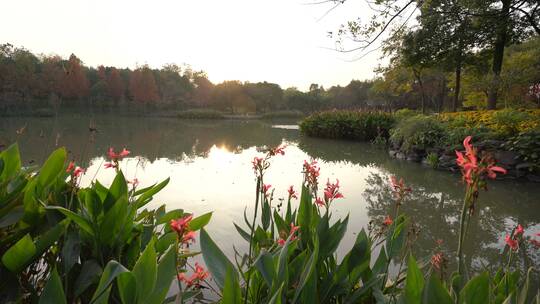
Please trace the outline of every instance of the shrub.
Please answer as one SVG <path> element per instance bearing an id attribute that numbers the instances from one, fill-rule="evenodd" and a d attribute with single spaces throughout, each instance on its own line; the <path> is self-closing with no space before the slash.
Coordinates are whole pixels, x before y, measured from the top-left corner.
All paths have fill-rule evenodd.
<path id="1" fill-rule="evenodd" d="M 418 115 L 404 119 L 397 123 L 395 127 L 392 130 L 390 140 L 395 146 L 400 146 L 403 151 L 409 152 L 415 149 L 424 150 L 428 148 L 439 146 L 446 134 L 443 124 L 438 120 L 435 117 L 422 115 Z"/>
<path id="2" fill-rule="evenodd" d="M 189 110 L 183 111 L 177 113 L 177 117 L 179 118 L 186 119 L 221 119 L 225 118 L 222 112 L 216 111 L 217 110 L 205 109 L 193 109 Z"/>
<path id="3" fill-rule="evenodd" d="M 426 157 L 426 161 L 429 166 L 433 168 L 437 168 L 439 164 L 439 157 L 437 153 L 431 152 L 429 153 L 428 153 Z"/>
<path id="4" fill-rule="evenodd" d="M 530 163 L 533 165 L 528 169 L 532 171 L 536 170 L 540 170 L 540 130 L 530 130 L 532 131 L 523 132 L 512 138 L 507 141 L 504 145 L 508 150 L 517 152 L 522 160 Z"/>
<path id="5" fill-rule="evenodd" d="M 285 110 L 281 111 L 278 111 L 266 113 L 265 112 L 262 116 L 263 119 L 267 119 L 286 118 L 301 118 L 305 116 L 303 112 L 295 110 Z"/>
<path id="6" fill-rule="evenodd" d="M 329 138 L 340 139 L 345 139 L 365 141 L 371 141 L 378 137 L 388 138 L 390 129 L 394 123 L 394 119 L 392 115 L 387 113 L 381 112 L 345 111 L 327 111 L 313 114 L 303 120 L 300 124 L 300 130 L 305 134 L 309 136 Z"/>
<path id="7" fill-rule="evenodd" d="M 397 122 L 407 118 L 418 115 L 421 113 L 415 110 L 408 109 L 404 108 L 406 109 L 401 109 L 394 112 L 394 116 Z"/>

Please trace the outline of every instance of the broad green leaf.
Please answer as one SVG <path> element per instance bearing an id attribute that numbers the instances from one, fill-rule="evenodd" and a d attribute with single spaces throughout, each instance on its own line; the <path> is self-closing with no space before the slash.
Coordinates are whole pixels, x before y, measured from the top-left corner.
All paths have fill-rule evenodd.
<path id="1" fill-rule="evenodd" d="M 137 303 L 137 289 L 135 276 L 130 272 L 125 272 L 118 275 L 117 280 L 118 291 L 121 300 L 123 304 L 133 304 Z"/>
<path id="2" fill-rule="evenodd" d="M 223 288 L 225 284 L 226 273 L 228 268 L 234 269 L 233 265 L 210 237 L 203 227 L 200 232 L 200 245 L 204 260 L 208 268 L 217 284 L 221 288 Z"/>
<path id="3" fill-rule="evenodd" d="M 24 213 L 24 209 L 22 205 L 16 206 L 20 202 L 14 201 L 13 200 L 13 204 L 11 204 L 2 209 L 2 211 L 6 210 L 5 215 L 0 215 L 0 229 L 14 224 L 16 223 L 23 217 Z M 0 212 L 0 213 L 4 213 L 5 212 Z"/>
<path id="4" fill-rule="evenodd" d="M 533 267 L 532 267 L 528 269 L 526 279 L 522 288 L 522 289 L 518 295 L 518 304 L 523 304 L 528 303 L 527 301 L 529 293 L 530 283 L 531 279 L 530 278 L 534 269 Z M 537 291 L 538 292 L 539 292 L 538 288 Z"/>
<path id="5" fill-rule="evenodd" d="M 65 238 L 65 242 L 62 251 L 63 264 L 63 268 L 66 273 L 78 262 L 80 253 L 80 247 L 79 231 L 69 230 Z"/>
<path id="6" fill-rule="evenodd" d="M 265 231 L 270 227 L 271 215 L 271 208 L 269 204 L 266 200 L 267 199 L 263 199 L 262 203 L 261 222 Z"/>
<path id="7" fill-rule="evenodd" d="M 169 183 L 170 179 L 171 178 L 167 178 L 167 179 L 158 184 L 147 191 L 141 194 L 139 198 L 137 199 L 136 204 L 137 209 L 140 208 L 148 203 L 152 200 L 153 195 L 157 194 L 160 191 Z"/>
<path id="8" fill-rule="evenodd" d="M 14 143 L 6 149 L 0 153 L 0 158 L 2 161 L 3 167 L 0 173 L 0 183 L 7 181 L 15 177 L 20 170 L 21 166 L 20 154 L 19 151 L 18 144 Z"/>
<path id="9" fill-rule="evenodd" d="M 39 300 L 39 304 L 47 304 L 51 303 L 60 304 L 67 304 L 67 303 L 61 280 L 55 267 L 50 275 L 49 279 L 44 288 Z"/>
<path id="10" fill-rule="evenodd" d="M 242 237 L 243 238 L 248 242 L 250 241 L 250 234 L 248 233 L 240 227 L 235 223 L 233 223 L 235 227 L 238 232 Z"/>
<path id="11" fill-rule="evenodd" d="M 422 274 L 413 256 L 409 254 L 407 274 L 405 285 L 405 290 L 404 295 L 405 299 L 405 303 L 410 304 L 420 304 L 421 302 L 422 291 L 424 287 L 424 279 Z"/>
<path id="12" fill-rule="evenodd" d="M 158 226 L 160 224 L 166 224 L 168 225 L 171 220 L 180 218 L 184 215 L 184 211 L 181 209 L 176 209 L 168 212 L 159 218 L 157 222 Z"/>
<path id="13" fill-rule="evenodd" d="M 51 247 L 60 237 L 65 231 L 70 222 L 70 219 L 64 219 L 55 226 L 46 232 L 42 234 L 40 238 L 36 240 L 35 244 L 36 246 L 36 255 L 40 255 Z"/>
<path id="14" fill-rule="evenodd" d="M 171 245 L 175 243 L 177 237 L 177 233 L 175 232 L 170 232 L 161 236 L 156 243 L 156 251 L 160 253 L 163 252 L 168 249 Z"/>
<path id="15" fill-rule="evenodd" d="M 237 276 L 236 271 L 232 266 L 228 266 L 226 271 L 225 284 L 223 288 L 223 295 L 221 301 L 222 304 L 242 304 L 242 299 L 240 287 Z"/>
<path id="16" fill-rule="evenodd" d="M 189 226 L 190 230 L 195 231 L 196 231 L 202 228 L 208 224 L 212 216 L 212 212 L 209 212 L 198 217 L 194 218 L 189 222 Z"/>
<path id="17" fill-rule="evenodd" d="M 139 303 L 145 303 L 145 299 L 150 296 L 155 286 L 157 278 L 157 264 L 156 262 L 157 258 L 153 242 L 150 242 L 145 249 L 139 258 L 132 271 L 136 279 L 137 293 L 137 298 Z"/>
<path id="18" fill-rule="evenodd" d="M 101 241 L 105 244 L 112 245 L 118 238 L 125 224 L 128 213 L 128 203 L 126 198 L 122 197 L 106 212 L 102 222 L 99 229 L 99 234 Z"/>
<path id="19" fill-rule="evenodd" d="M 108 190 L 108 191 L 103 204 L 104 210 L 106 212 L 116 204 L 119 199 L 124 198 L 127 200 L 127 196 L 128 192 L 127 183 L 123 174 L 120 170 L 116 176 Z"/>
<path id="20" fill-rule="evenodd" d="M 296 302 L 308 280 L 310 280 L 311 276 L 312 276 L 317 263 L 319 246 L 318 241 L 315 237 L 315 244 L 314 249 L 309 259 L 306 264 L 302 273 L 299 280 L 292 303 Z"/>
<path id="21" fill-rule="evenodd" d="M 175 253 L 175 249 L 173 245 L 169 249 L 161 259 L 158 266 L 157 273 L 157 280 L 153 291 L 150 296 L 146 299 L 146 303 L 151 304 L 159 304 L 163 303 L 168 291 L 171 284 L 176 274 Z"/>
<path id="22" fill-rule="evenodd" d="M 91 303 L 108 303 L 108 299 L 111 285 L 115 278 L 122 273 L 129 272 L 126 268 L 116 261 L 111 259 L 107 264 L 102 274 L 97 288 L 92 298 Z"/>
<path id="23" fill-rule="evenodd" d="M 37 181 L 38 181 L 38 184 L 42 189 L 47 186 L 54 182 L 57 177 L 64 171 L 64 165 L 67 155 L 65 148 L 59 148 L 53 152 L 45 162 L 40 170 Z"/>
<path id="24" fill-rule="evenodd" d="M 266 250 L 262 250 L 259 256 L 255 261 L 254 266 L 259 271 L 266 283 L 268 287 L 272 287 L 272 283 L 276 275 L 274 263 L 272 255 Z"/>
<path id="25" fill-rule="evenodd" d="M 273 295 L 268 304 L 281 304 L 282 302 L 281 297 L 281 293 L 284 285 L 283 282 Z"/>
<path id="26" fill-rule="evenodd" d="M 300 203 L 297 220 L 301 230 L 303 236 L 309 237 L 309 227 L 311 227 L 311 220 L 313 208 L 312 207 L 311 196 L 308 189 L 304 186 L 302 186 L 301 194 Z"/>
<path id="27" fill-rule="evenodd" d="M 469 280 L 461 291 L 459 295 L 460 300 L 459 303 L 468 304 L 477 304 L 484 303 L 489 297 L 489 273 L 485 272 Z"/>
<path id="28" fill-rule="evenodd" d="M 437 278 L 437 274 L 432 274 L 429 279 L 424 289 L 423 294 L 423 299 L 422 303 L 429 304 L 433 303 L 442 304 L 452 304 L 453 301 L 449 293 L 442 284 L 440 280 Z"/>
<path id="29" fill-rule="evenodd" d="M 36 252 L 36 247 L 30 235 L 28 233 L 6 251 L 2 257 L 2 262 L 6 268 L 13 272 L 18 272 L 22 270 L 30 263 L 34 256 Z"/>
<path id="30" fill-rule="evenodd" d="M 94 235 L 94 232 L 89 221 L 85 218 L 80 215 L 62 207 L 56 206 L 47 206 L 46 209 L 57 210 L 62 213 L 69 219 L 76 223 L 80 228 L 91 235 Z"/>
<path id="31" fill-rule="evenodd" d="M 79 275 L 75 282 L 74 289 L 74 293 L 76 297 L 77 297 L 87 290 L 87 288 L 98 281 L 102 273 L 102 269 L 98 263 L 94 260 L 87 260 L 83 265 Z"/>

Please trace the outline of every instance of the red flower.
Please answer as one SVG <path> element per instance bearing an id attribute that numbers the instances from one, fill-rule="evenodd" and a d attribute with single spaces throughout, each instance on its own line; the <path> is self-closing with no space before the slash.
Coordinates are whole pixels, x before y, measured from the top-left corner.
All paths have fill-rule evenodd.
<path id="1" fill-rule="evenodd" d="M 411 188 L 406 186 L 402 178 L 398 181 L 396 177 L 395 176 L 391 176 L 390 178 L 390 182 L 392 187 L 392 191 L 394 195 L 397 199 L 401 201 L 408 193 L 412 192 Z"/>
<path id="2" fill-rule="evenodd" d="M 535 239 L 531 239 L 530 242 L 530 243 L 534 245 L 535 247 L 540 248 L 540 241 L 539 241 Z"/>
<path id="3" fill-rule="evenodd" d="M 489 178 L 494 179 L 496 178 L 496 172 L 498 172 L 502 174 L 506 174 L 507 172 L 507 170 L 501 167 L 497 166 L 489 165 L 487 168 L 487 174 Z"/>
<path id="4" fill-rule="evenodd" d="M 323 200 L 318 197 L 317 197 L 315 201 L 315 203 L 319 206 L 325 206 L 325 204 Z"/>
<path id="5" fill-rule="evenodd" d="M 263 192 L 265 196 L 268 196 L 269 195 L 268 191 L 271 187 L 271 185 L 270 184 L 266 185 L 268 184 L 263 184 Z"/>
<path id="6" fill-rule="evenodd" d="M 124 148 L 120 153 L 115 153 L 114 149 L 111 146 L 108 151 L 108 155 L 111 160 L 116 161 L 122 160 L 122 159 L 130 154 L 130 153 L 131 152 Z"/>
<path id="7" fill-rule="evenodd" d="M 436 242 L 438 246 L 441 246 L 443 244 L 443 240 L 441 239 L 437 239 Z"/>
<path id="8" fill-rule="evenodd" d="M 309 163 L 308 162 L 304 160 L 303 168 L 303 172 L 305 175 L 305 180 L 310 188 L 315 190 L 318 184 L 318 178 L 320 174 L 320 169 L 318 166 L 317 161 L 313 160 Z"/>
<path id="9" fill-rule="evenodd" d="M 116 168 L 117 166 L 116 164 L 109 162 L 108 162 L 104 164 L 104 166 L 106 169 L 111 168 Z"/>
<path id="10" fill-rule="evenodd" d="M 299 198 L 297 196 L 297 192 L 293 190 L 293 185 L 291 185 L 288 189 L 289 199 L 293 198 L 295 199 Z"/>
<path id="11" fill-rule="evenodd" d="M 195 263 L 195 270 L 193 274 L 188 278 L 186 277 L 184 273 L 182 273 L 178 274 L 178 280 L 186 283 L 187 287 L 196 286 L 200 286 L 200 282 L 206 279 L 209 275 L 208 271 L 207 271 L 201 266 L 197 263 Z"/>
<path id="12" fill-rule="evenodd" d="M 335 184 L 331 184 L 328 179 L 326 186 L 324 190 L 324 198 L 327 205 L 335 199 L 342 198 L 345 197 L 339 191 L 340 186 L 339 185 L 339 181 L 337 178 Z"/>
<path id="13" fill-rule="evenodd" d="M 270 149 L 269 154 L 271 156 L 277 155 L 278 154 L 285 155 L 285 151 L 284 150 L 286 147 L 286 145 L 281 145 L 272 149 Z"/>
<path id="14" fill-rule="evenodd" d="M 521 224 L 518 224 L 518 225 L 515 230 L 514 233 L 514 237 L 520 235 L 522 235 L 524 232 L 524 230 Z"/>
<path id="15" fill-rule="evenodd" d="M 298 231 L 300 227 L 301 226 L 295 226 L 292 222 L 290 225 L 290 230 L 289 235 L 291 239 L 291 242 L 297 239 L 297 236 L 293 235 Z M 278 240 L 277 242 L 279 246 L 283 246 L 285 244 L 286 240 L 285 241 L 285 236 L 284 236 L 279 239 Z"/>
<path id="16" fill-rule="evenodd" d="M 78 177 L 82 174 L 84 174 L 85 171 L 86 170 L 78 166 L 74 169 L 73 174 L 73 176 Z"/>
<path id="17" fill-rule="evenodd" d="M 472 146 L 471 141 L 471 136 L 468 136 L 464 139 L 463 144 L 465 148 L 465 153 L 456 151 L 457 160 L 456 161 L 461 168 L 464 181 L 471 186 L 476 178 L 485 174 L 488 178 L 495 179 L 497 172 L 505 175 L 507 171 L 503 167 L 495 166 L 492 159 L 488 157 L 484 157 L 478 162 L 476 149 Z"/>
<path id="18" fill-rule="evenodd" d="M 507 234 L 505 238 L 505 241 L 506 243 L 512 250 L 517 251 L 519 246 L 519 243 L 514 239 L 510 237 L 511 236 Z"/>
<path id="19" fill-rule="evenodd" d="M 182 243 L 188 245 L 190 244 L 188 243 L 194 243 L 195 241 L 195 232 L 191 231 L 190 231 L 186 233 L 185 233 L 182 238 Z"/>
<path id="20" fill-rule="evenodd" d="M 135 178 L 131 181 L 129 181 L 127 182 L 133 185 L 133 187 L 137 187 L 139 184 L 139 180 L 136 178 Z"/>
<path id="21" fill-rule="evenodd" d="M 170 222 L 170 225 L 171 229 L 175 231 L 179 236 L 183 236 L 183 234 L 189 230 L 189 222 L 193 219 L 193 215 L 190 214 L 176 220 L 172 219 Z"/>
<path id="22" fill-rule="evenodd" d="M 71 160 L 66 170 L 66 173 L 70 173 L 75 167 L 75 163 L 72 161 Z"/>
<path id="23" fill-rule="evenodd" d="M 253 170 L 256 172 L 263 169 L 263 158 L 258 157 L 254 157 L 253 162 L 252 160 Z"/>
<path id="24" fill-rule="evenodd" d="M 391 217 L 388 214 L 383 222 L 384 227 L 385 226 L 389 226 L 392 225 L 393 221 Z"/>
<path id="25" fill-rule="evenodd" d="M 439 270 L 441 269 L 441 265 L 442 265 L 444 261 L 444 257 L 442 253 L 440 252 L 435 254 L 431 257 L 431 261 L 432 266 Z"/>

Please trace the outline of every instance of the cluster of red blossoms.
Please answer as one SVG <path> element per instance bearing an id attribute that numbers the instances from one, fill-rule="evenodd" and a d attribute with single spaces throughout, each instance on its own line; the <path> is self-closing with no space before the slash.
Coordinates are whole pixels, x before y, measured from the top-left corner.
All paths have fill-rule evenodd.
<path id="1" fill-rule="evenodd" d="M 506 170 L 504 168 L 494 165 L 494 160 L 488 157 L 483 157 L 478 161 L 476 149 L 471 145 L 472 136 L 468 136 L 464 139 L 463 143 L 465 150 L 464 152 L 456 151 L 457 158 L 456 162 L 461 168 L 464 180 L 468 185 L 472 185 L 476 179 L 486 174 L 488 178 L 495 179 L 496 177 L 496 173 L 506 174 Z"/>
<path id="2" fill-rule="evenodd" d="M 390 182 L 392 187 L 392 191 L 395 197 L 398 201 L 398 204 L 403 200 L 408 193 L 412 192 L 412 189 L 404 184 L 403 178 L 399 178 L 399 182 L 395 176 L 391 176 L 390 178 Z"/>
<path id="3" fill-rule="evenodd" d="M 383 225 L 387 227 L 393 224 L 393 221 L 390 215 L 387 215 L 383 222 Z"/>
<path id="4" fill-rule="evenodd" d="M 307 184 L 312 190 L 316 190 L 316 188 L 318 184 L 318 178 L 320 174 L 320 168 L 318 165 L 317 161 L 313 160 L 310 162 L 306 162 L 308 161 L 304 160 L 303 168 L 303 172 L 305 175 L 305 180 Z"/>
<path id="5" fill-rule="evenodd" d="M 252 161 L 252 167 L 256 176 L 261 176 L 266 169 L 270 166 L 270 163 L 267 161 L 272 157 L 279 154 L 281 155 L 285 155 L 285 151 L 284 150 L 286 146 L 282 145 L 271 149 L 269 150 L 264 158 L 260 157 L 255 157 Z"/>
<path id="6" fill-rule="evenodd" d="M 68 166 L 66 170 L 66 173 L 70 173 L 72 176 L 76 178 L 85 173 L 85 169 L 82 168 L 78 166 L 75 166 L 75 162 L 71 161 Z"/>
<path id="7" fill-rule="evenodd" d="M 288 236 L 284 235 L 277 241 L 280 246 L 283 246 L 285 243 L 287 238 L 290 236 L 292 241 L 296 240 L 298 237 L 294 235 L 298 229 L 301 227 L 299 226 L 295 226 L 292 222 L 290 225 L 290 231 Z"/>
<path id="8" fill-rule="evenodd" d="M 291 198 L 298 199 L 297 195 L 299 194 L 293 189 L 293 185 L 291 185 L 288 189 L 288 199 L 290 200 Z"/>
<path id="9" fill-rule="evenodd" d="M 272 186 L 269 184 L 263 184 L 263 186 L 262 190 L 265 197 L 268 197 L 270 194 L 269 190 Z"/>
<path id="10" fill-rule="evenodd" d="M 129 155 L 130 151 L 124 148 L 121 152 L 117 153 L 115 153 L 114 148 L 110 147 L 107 153 L 108 156 L 111 161 L 104 164 L 105 168 L 117 168 L 118 166 L 118 162 Z"/>
<path id="11" fill-rule="evenodd" d="M 505 239 L 506 244 L 514 251 L 517 251 L 519 248 L 519 244 L 518 237 L 522 236 L 524 232 L 524 228 L 519 223 L 512 235 L 506 234 Z"/>
<path id="12" fill-rule="evenodd" d="M 194 217 L 190 214 L 176 220 L 172 219 L 170 222 L 170 226 L 172 230 L 176 232 L 181 243 L 188 245 L 193 242 L 195 241 L 195 233 L 189 229 L 189 224 L 192 219 Z"/>
<path id="13" fill-rule="evenodd" d="M 185 283 L 187 287 L 195 286 L 196 287 L 200 287 L 200 282 L 205 280 L 205 279 L 209 277 L 209 272 L 207 271 L 201 266 L 196 262 L 195 265 L 195 270 L 194 272 L 189 278 L 184 275 L 186 274 L 182 273 L 178 274 L 178 280 L 183 282 Z"/>

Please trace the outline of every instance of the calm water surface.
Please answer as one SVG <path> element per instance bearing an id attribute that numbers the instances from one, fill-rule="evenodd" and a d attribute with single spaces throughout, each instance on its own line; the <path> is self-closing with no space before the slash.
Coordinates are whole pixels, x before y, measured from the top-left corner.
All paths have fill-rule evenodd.
<path id="1" fill-rule="evenodd" d="M 18 140 L 25 163 L 41 163 L 56 146 L 66 146 L 71 157 L 89 169 L 81 182 L 87 185 L 94 177 L 107 184 L 113 180 L 113 171 L 103 169 L 104 157 L 109 146 L 130 149 L 133 157 L 123 160 L 121 166 L 128 180 L 137 177 L 143 187 L 171 177 L 170 183 L 150 205 L 156 207 L 166 203 L 168 209 L 181 208 L 199 215 L 214 210 L 213 218 L 207 229 L 227 254 L 233 255 L 233 245 L 239 250 L 247 251 L 247 244 L 235 231 L 233 222 L 245 226 L 243 218 L 244 207 L 251 214 L 254 197 L 255 181 L 250 162 L 264 146 L 287 144 L 286 155 L 275 158 L 265 180 L 275 188 L 274 198 L 286 198 L 288 185 L 294 185 L 297 190 L 302 182 L 301 168 L 304 160 L 315 159 L 321 164 L 321 181 L 339 179 L 345 199 L 335 201 L 332 209 L 334 218 L 350 215 L 348 231 L 339 251 L 340 256 L 351 248 L 357 232 L 366 227 L 370 221 L 381 222 L 385 215 L 394 213 L 388 179 L 391 174 L 401 177 L 414 189 L 411 198 L 401 207 L 420 228 L 420 234 L 414 246 L 418 256 L 429 257 L 437 239 L 443 239 L 446 252 L 455 251 L 461 201 L 464 193 L 459 175 L 424 168 L 417 164 L 391 159 L 385 151 L 364 143 L 306 138 L 300 134 L 294 122 L 230 121 L 192 121 L 157 118 L 125 118 L 79 116 L 50 118 L 0 118 L 0 145 L 7 145 Z M 479 269 L 500 263 L 505 233 L 520 222 L 526 229 L 526 236 L 540 231 L 540 184 L 508 181 L 490 182 L 488 193 L 482 191 L 474 219 L 469 229 L 468 243 L 465 248 L 472 268 Z M 538 266 L 540 262 L 539 250 L 528 247 L 524 264 Z M 89 131 L 89 125 L 99 131 L 93 136 Z M 24 127 L 22 134 L 15 132 Z"/>

